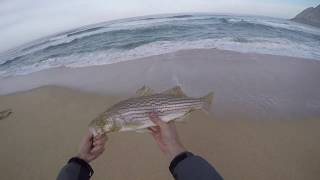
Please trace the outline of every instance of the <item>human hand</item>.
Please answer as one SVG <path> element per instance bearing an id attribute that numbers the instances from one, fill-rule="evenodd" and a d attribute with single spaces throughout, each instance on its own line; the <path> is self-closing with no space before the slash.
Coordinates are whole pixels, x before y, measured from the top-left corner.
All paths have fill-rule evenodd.
<path id="1" fill-rule="evenodd" d="M 97 135 L 95 138 L 91 132 L 88 132 L 83 138 L 79 148 L 79 151 L 77 157 L 81 159 L 82 159 L 88 163 L 92 161 L 98 157 L 104 152 L 105 148 L 106 147 L 104 147 L 107 140 L 107 136 L 104 134 Z"/>
<path id="2" fill-rule="evenodd" d="M 158 144 L 161 151 L 167 156 L 170 161 L 179 154 L 186 151 L 186 150 L 180 141 L 177 133 L 175 125 L 173 121 L 167 123 L 162 121 L 157 115 L 156 113 L 151 113 L 150 112 L 149 117 L 152 122 L 157 125 L 152 127 L 148 128 L 150 131 L 154 139 L 157 143 Z"/>

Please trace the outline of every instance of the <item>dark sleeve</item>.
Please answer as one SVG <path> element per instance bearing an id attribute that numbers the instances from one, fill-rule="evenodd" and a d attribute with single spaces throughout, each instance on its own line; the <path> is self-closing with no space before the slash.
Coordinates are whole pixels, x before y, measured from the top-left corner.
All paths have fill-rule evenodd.
<path id="1" fill-rule="evenodd" d="M 170 164 L 170 165 L 169 169 L 171 173 L 176 180 L 223 180 L 223 179 L 215 169 L 205 160 L 199 156 L 193 155 L 193 154 L 189 152 L 185 152 L 178 155 L 174 158 Z"/>
<path id="2" fill-rule="evenodd" d="M 85 161 L 79 158 L 75 157 L 72 157 L 65 166 L 61 169 L 57 178 L 57 180 L 89 180 L 91 176 L 92 176 L 94 172 L 90 165 Z"/>

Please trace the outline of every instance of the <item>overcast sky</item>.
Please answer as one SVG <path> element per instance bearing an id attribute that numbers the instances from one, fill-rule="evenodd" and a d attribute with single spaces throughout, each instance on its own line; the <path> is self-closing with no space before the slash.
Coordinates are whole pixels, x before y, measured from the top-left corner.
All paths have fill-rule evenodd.
<path id="1" fill-rule="evenodd" d="M 268 16 L 283 18 L 291 18 L 306 7 L 316 6 L 319 0 L 228 0 L 0 0 L 0 52 L 2 52 L 28 42 L 48 35 L 85 25 L 101 22 L 114 19 L 152 14 L 169 13 L 194 12 L 229 13 L 236 14 L 248 14 Z"/>

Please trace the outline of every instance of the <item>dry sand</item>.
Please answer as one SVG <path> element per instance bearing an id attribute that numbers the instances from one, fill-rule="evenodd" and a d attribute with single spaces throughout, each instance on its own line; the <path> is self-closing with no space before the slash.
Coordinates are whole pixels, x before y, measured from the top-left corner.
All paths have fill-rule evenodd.
<path id="1" fill-rule="evenodd" d="M 298 121 L 251 121 L 238 117 L 233 120 L 213 118 L 201 112 L 194 112 L 185 124 L 177 124 L 183 142 L 190 151 L 201 155 L 213 164 L 226 179 L 241 179 L 246 180 L 250 179 L 297 180 L 318 180 L 320 176 L 320 133 L 319 129 L 320 123 L 319 119 L 306 119 Z M 75 155 L 80 139 L 86 131 L 87 125 L 92 118 L 112 104 L 124 98 L 97 95 L 64 88 L 50 86 L 29 91 L 0 97 L 0 109 L 12 108 L 14 113 L 0 122 L 0 140 L 1 144 L 0 153 L 0 179 L 54 179 L 60 169 L 71 156 Z M 168 162 L 158 149 L 149 134 L 141 134 L 133 132 L 110 134 L 106 152 L 97 160 L 92 163 L 95 171 L 94 179 L 143 179 L 154 180 L 172 179 L 168 169 Z"/>
<path id="2" fill-rule="evenodd" d="M 135 90 L 143 85 L 148 85 L 157 90 L 165 89 L 179 84 L 189 96 L 199 96 L 211 91 L 215 92 L 212 114 L 208 116 L 201 112 L 193 113 L 186 124 L 177 124 L 182 140 L 189 150 L 208 159 L 226 179 L 259 180 L 269 179 L 278 180 L 320 180 L 320 128 L 320 62 L 314 60 L 267 55 L 248 54 L 214 50 L 195 50 L 183 51 L 103 66 L 79 68 L 58 68 L 21 76 L 0 79 L 0 111 L 11 108 L 14 114 L 0 121 L 0 176 L 0 180 L 23 179 L 54 179 L 62 166 L 76 153 L 81 138 L 87 130 L 88 122 L 112 104 L 131 95 Z M 96 173 L 92 179 L 110 180 L 172 179 L 168 169 L 169 163 L 148 134 L 140 134 L 133 132 L 110 134 L 106 152 L 92 164 Z"/>

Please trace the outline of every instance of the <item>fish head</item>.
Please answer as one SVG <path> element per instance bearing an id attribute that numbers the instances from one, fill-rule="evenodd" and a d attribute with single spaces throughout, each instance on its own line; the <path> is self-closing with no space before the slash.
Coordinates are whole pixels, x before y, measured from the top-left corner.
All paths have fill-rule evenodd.
<path id="1" fill-rule="evenodd" d="M 89 124 L 89 131 L 95 136 L 106 133 L 114 131 L 113 130 L 115 125 L 114 122 L 111 117 L 100 116 L 96 118 Z"/>

